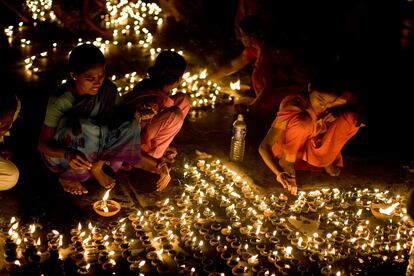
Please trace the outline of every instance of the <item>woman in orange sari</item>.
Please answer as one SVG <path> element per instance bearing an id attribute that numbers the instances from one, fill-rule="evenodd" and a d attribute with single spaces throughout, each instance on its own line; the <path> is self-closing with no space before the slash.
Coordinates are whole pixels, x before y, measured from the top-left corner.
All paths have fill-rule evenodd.
<path id="1" fill-rule="evenodd" d="M 277 181 L 292 194 L 297 194 L 297 188 L 295 174 L 295 163 L 300 160 L 304 161 L 311 166 L 324 168 L 327 173 L 333 176 L 338 176 L 343 166 L 341 150 L 348 140 L 355 135 L 361 126 L 358 115 L 347 108 L 349 104 L 355 102 L 355 96 L 345 90 L 337 77 L 331 72 L 327 74 L 318 74 L 309 84 L 307 94 L 289 95 L 281 102 L 277 116 L 259 148 L 259 152 L 266 164 L 276 176 Z"/>

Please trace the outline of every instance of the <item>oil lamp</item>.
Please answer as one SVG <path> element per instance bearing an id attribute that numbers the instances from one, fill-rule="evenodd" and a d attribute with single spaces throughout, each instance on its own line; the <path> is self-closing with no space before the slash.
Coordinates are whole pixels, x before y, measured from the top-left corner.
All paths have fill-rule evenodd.
<path id="1" fill-rule="evenodd" d="M 117 202 L 113 200 L 108 200 L 110 190 L 107 190 L 102 199 L 102 200 L 97 201 L 93 204 L 93 208 L 95 212 L 102 216 L 107 217 L 113 216 L 119 212 L 121 208 L 121 205 Z"/>

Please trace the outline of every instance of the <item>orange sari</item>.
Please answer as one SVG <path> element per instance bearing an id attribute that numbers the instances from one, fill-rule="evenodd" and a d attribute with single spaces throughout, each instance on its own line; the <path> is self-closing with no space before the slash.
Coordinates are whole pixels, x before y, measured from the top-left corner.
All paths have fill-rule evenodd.
<path id="1" fill-rule="evenodd" d="M 314 167 L 325 167 L 332 164 L 338 167 L 343 167 L 343 162 L 341 150 L 348 140 L 356 134 L 359 129 L 356 125 L 357 123 L 357 115 L 349 111 L 344 112 L 337 117 L 335 121 L 331 122 L 326 122 L 323 115 L 318 116 L 312 111 L 308 97 L 304 95 L 292 95 L 285 98 L 282 102 L 277 116 L 271 127 L 281 130 L 281 134 L 272 148 L 273 154 L 279 158 L 285 158 L 286 161 L 294 163 L 301 160 Z"/>

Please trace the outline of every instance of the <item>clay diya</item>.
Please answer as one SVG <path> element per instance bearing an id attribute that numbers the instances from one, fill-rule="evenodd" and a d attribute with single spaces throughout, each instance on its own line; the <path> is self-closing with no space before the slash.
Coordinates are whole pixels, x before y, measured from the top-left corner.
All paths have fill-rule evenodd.
<path id="1" fill-rule="evenodd" d="M 98 214 L 105 217 L 109 217 L 113 216 L 118 213 L 121 209 L 121 205 L 117 202 L 113 200 L 108 200 L 110 190 L 108 190 L 105 194 L 102 200 L 97 201 L 93 204 L 93 208 L 97 214 Z"/>
<path id="2" fill-rule="evenodd" d="M 384 204 L 378 203 L 372 203 L 371 206 L 371 212 L 376 218 L 381 219 L 389 219 L 393 217 L 394 215 L 395 209 L 399 204 L 398 202 L 390 206 Z"/>

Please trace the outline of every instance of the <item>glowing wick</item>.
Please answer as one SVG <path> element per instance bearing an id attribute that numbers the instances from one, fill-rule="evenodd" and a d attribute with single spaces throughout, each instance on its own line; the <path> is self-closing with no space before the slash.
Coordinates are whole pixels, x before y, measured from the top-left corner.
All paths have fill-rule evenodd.
<path id="1" fill-rule="evenodd" d="M 109 194 L 110 190 L 106 190 L 108 191 L 104 194 L 102 201 L 102 208 L 105 213 L 109 212 L 109 210 L 107 206 L 107 201 L 109 197 Z"/>
<path id="2" fill-rule="evenodd" d="M 230 88 L 233 90 L 240 90 L 240 80 L 237 80 L 237 81 L 233 83 L 234 82 L 230 82 Z"/>
<path id="3" fill-rule="evenodd" d="M 201 71 L 199 77 L 201 79 L 205 79 L 207 75 L 207 69 L 205 69 Z"/>
<path id="4" fill-rule="evenodd" d="M 382 208 L 379 209 L 379 212 L 382 214 L 390 215 L 395 209 L 399 204 L 399 202 L 398 202 L 394 204 L 389 207 L 384 209 Z"/>

